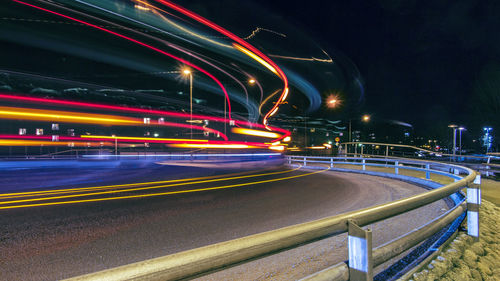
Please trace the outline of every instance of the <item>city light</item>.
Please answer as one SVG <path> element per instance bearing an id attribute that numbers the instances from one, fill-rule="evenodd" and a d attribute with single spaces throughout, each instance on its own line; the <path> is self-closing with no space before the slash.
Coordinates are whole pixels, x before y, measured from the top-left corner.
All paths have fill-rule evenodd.
<path id="1" fill-rule="evenodd" d="M 233 128 L 232 131 L 233 133 L 247 135 L 263 137 L 276 139 L 281 137 L 282 136 L 276 133 L 263 131 L 250 129 L 238 128 Z"/>
<path id="2" fill-rule="evenodd" d="M 362 121 L 366 122 L 370 121 L 370 115 L 363 115 L 362 117 Z"/>
<path id="3" fill-rule="evenodd" d="M 329 108 L 334 108 L 340 105 L 340 100 L 337 95 L 330 95 L 326 100 L 326 106 Z"/>

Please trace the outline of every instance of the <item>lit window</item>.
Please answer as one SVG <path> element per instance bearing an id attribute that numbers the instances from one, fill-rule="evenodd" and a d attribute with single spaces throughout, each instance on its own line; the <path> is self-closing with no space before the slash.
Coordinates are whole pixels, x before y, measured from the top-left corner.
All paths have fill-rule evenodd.
<path id="1" fill-rule="evenodd" d="M 151 122 L 150 118 L 144 118 L 143 121 L 144 119 L 144 124 L 150 124 L 150 120 Z"/>
<path id="2" fill-rule="evenodd" d="M 164 124 L 165 122 L 164 118 L 159 118 L 158 120 L 158 124 Z"/>
<path id="3" fill-rule="evenodd" d="M 26 132 L 26 128 L 19 128 L 19 135 L 26 135 L 27 131 Z"/>
<path id="4" fill-rule="evenodd" d="M 51 127 L 53 131 L 54 130 L 59 130 L 59 124 L 53 123 Z"/>
<path id="5" fill-rule="evenodd" d="M 37 128 L 36 131 L 36 135 L 43 135 L 43 129 L 41 128 Z"/>

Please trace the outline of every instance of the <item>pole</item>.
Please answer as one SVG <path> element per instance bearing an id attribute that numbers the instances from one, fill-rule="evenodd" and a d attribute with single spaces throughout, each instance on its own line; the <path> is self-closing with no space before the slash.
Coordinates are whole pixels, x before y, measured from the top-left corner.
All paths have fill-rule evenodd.
<path id="1" fill-rule="evenodd" d="M 462 155 L 462 139 L 461 141 L 462 137 L 462 131 L 460 128 L 459 133 L 459 154 Z"/>
<path id="2" fill-rule="evenodd" d="M 193 134 L 192 127 L 192 101 L 193 83 L 193 77 L 192 73 L 189 74 L 190 78 L 190 138 L 192 139 Z"/>
<path id="3" fill-rule="evenodd" d="M 115 159 L 117 155 L 117 139 L 115 136 Z"/>
<path id="4" fill-rule="evenodd" d="M 352 140 L 351 133 L 351 119 L 349 119 L 349 142 L 353 141 Z"/>
<path id="5" fill-rule="evenodd" d="M 455 160 L 456 150 L 456 132 L 457 128 L 455 128 L 457 127 L 453 128 L 453 160 Z"/>

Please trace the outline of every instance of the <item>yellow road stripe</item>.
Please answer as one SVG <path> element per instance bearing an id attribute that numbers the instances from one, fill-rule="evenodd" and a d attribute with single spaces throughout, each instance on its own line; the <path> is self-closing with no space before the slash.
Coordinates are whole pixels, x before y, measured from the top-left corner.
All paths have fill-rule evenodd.
<path id="1" fill-rule="evenodd" d="M 154 186 L 137 188 L 116 190 L 105 191 L 89 193 L 67 195 L 48 197 L 16 200 L 0 202 L 0 205 L 5 205 L 17 203 L 28 202 L 44 201 L 58 199 L 70 198 L 79 197 L 83 197 L 106 194 L 136 191 L 145 190 L 156 189 L 160 188 L 178 186 L 196 184 L 202 183 L 206 183 L 218 181 L 224 181 L 238 179 L 246 178 L 263 176 L 279 174 L 290 172 L 299 169 L 300 167 L 297 168 L 283 171 L 275 172 L 253 175 L 240 176 L 227 178 L 222 178 L 206 180 L 187 182 L 172 184 Z"/>
<path id="2" fill-rule="evenodd" d="M 161 184 L 166 183 L 180 182 L 200 180 L 215 178 L 219 178 L 223 176 L 228 176 L 244 174 L 248 172 L 241 172 L 239 173 L 232 173 L 224 175 L 209 176 L 203 177 L 199 177 L 183 179 L 168 180 L 162 181 L 144 182 L 127 184 L 111 185 L 100 186 L 92 187 L 74 188 L 64 189 L 60 189 L 41 191 L 22 192 L 14 193 L 10 193 L 0 194 L 0 200 L 5 199 L 21 197 L 29 197 L 45 195 L 54 194 L 59 194 L 72 193 L 104 189 L 108 189 L 120 187 L 129 187 L 145 185 Z M 258 174 L 253 176 L 259 176 Z"/>
<path id="3" fill-rule="evenodd" d="M 99 186 L 91 187 L 73 188 L 65 189 L 59 189 L 40 191 L 23 192 L 9 193 L 0 194 L 0 199 L 23 197 L 37 196 L 56 193 L 57 194 L 71 193 L 87 191 L 103 189 L 107 189 L 119 187 L 127 187 L 147 185 L 176 182 L 182 182 L 186 181 L 208 179 L 215 178 L 219 178 L 223 176 L 244 174 L 249 172 L 241 172 L 239 173 L 234 173 L 212 176 L 200 177 L 169 180 L 162 181 L 144 182 L 126 184 L 112 185 Z"/>
<path id="4" fill-rule="evenodd" d="M 33 204 L 20 205 L 14 206 L 8 206 L 0 207 L 0 209 L 9 209 L 42 206 L 57 205 L 70 204 L 90 202 L 94 202 L 116 200 L 124 199 L 141 198 L 160 196 L 170 195 L 175 194 L 190 193 L 197 192 L 214 190 L 225 189 L 236 187 L 246 186 L 256 184 L 266 183 L 273 182 L 295 178 L 302 177 L 319 173 L 324 172 L 331 168 L 326 169 L 305 174 L 275 179 L 265 180 L 261 181 L 238 184 L 207 188 L 188 190 L 165 192 L 161 193 L 147 194 L 125 196 L 105 198 L 90 199 L 82 200 L 67 201 Z"/>

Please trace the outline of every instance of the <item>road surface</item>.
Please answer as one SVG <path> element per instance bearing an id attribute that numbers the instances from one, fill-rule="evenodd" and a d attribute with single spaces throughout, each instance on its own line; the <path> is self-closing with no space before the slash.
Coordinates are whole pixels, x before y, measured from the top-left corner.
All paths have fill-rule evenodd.
<path id="1" fill-rule="evenodd" d="M 0 205 L 0 222 L 2 229 L 0 240 L 0 280 L 57 280 L 156 257 L 333 215 L 393 200 L 422 192 L 424 189 L 402 182 L 363 175 L 296 169 L 281 167 L 241 172 L 233 170 L 203 177 L 186 176 L 184 180 L 178 177 L 173 181 L 166 177 L 160 182 L 97 187 L 84 189 L 35 190 L 31 193 L 2 195 Z M 429 220 L 429 216 L 421 216 L 410 223 L 394 227 L 402 231 Z M 256 279 L 255 273 L 264 277 L 266 269 L 262 267 L 263 273 L 258 270 L 252 270 L 250 275 L 237 275 L 239 279 Z M 387 236 L 375 238 L 376 244 L 395 237 L 398 233 Z M 445 206 L 442 202 L 429 215 L 434 216 Z M 214 278 L 234 279 L 235 275 Z M 165 165 L 157 169 L 169 169 L 173 167 Z"/>

